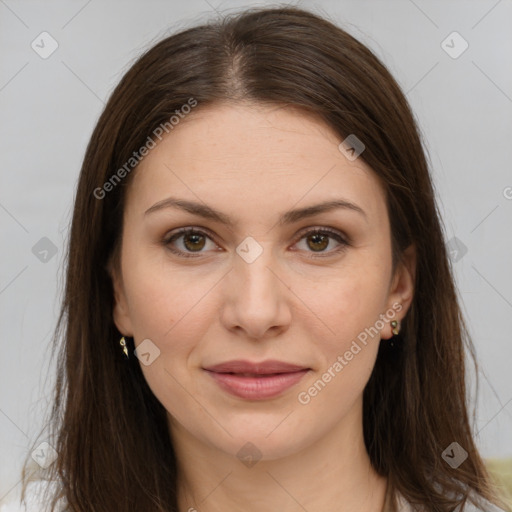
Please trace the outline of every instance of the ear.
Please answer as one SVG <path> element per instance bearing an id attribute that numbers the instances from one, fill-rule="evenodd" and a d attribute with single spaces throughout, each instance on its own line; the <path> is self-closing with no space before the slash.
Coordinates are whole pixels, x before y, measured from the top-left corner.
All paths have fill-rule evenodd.
<path id="1" fill-rule="evenodd" d="M 403 261 L 398 264 L 391 282 L 387 303 L 387 311 L 396 312 L 392 318 L 388 315 L 389 320 L 381 331 L 381 339 L 389 339 L 393 336 L 392 329 L 390 322 L 397 319 L 399 326 L 401 321 L 405 316 L 412 302 L 414 295 L 414 287 L 416 272 L 416 247 L 412 243 L 403 253 Z"/>
<path id="2" fill-rule="evenodd" d="M 112 280 L 114 298 L 113 315 L 113 319 L 116 326 L 120 333 L 124 336 L 128 336 L 133 337 L 133 329 L 131 319 L 129 313 L 128 305 L 124 288 L 121 272 L 117 265 L 110 263 L 108 267 L 108 270 Z"/>

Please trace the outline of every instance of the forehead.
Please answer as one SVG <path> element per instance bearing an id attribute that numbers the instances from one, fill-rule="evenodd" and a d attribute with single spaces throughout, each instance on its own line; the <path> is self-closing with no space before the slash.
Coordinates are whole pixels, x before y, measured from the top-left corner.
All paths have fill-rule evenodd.
<path id="1" fill-rule="evenodd" d="M 128 202 L 147 208 L 168 196 L 178 195 L 217 206 L 251 208 L 259 207 L 265 211 L 281 211 L 283 204 L 300 203 L 300 207 L 319 200 L 344 198 L 360 204 L 369 214 L 380 215 L 384 213 L 384 192 L 373 170 L 360 158 L 353 161 L 348 160 L 338 147 L 342 139 L 320 119 L 295 108 L 246 104 L 216 104 L 198 109 L 185 117 L 144 158 L 136 170 L 133 182 L 128 191 Z"/>

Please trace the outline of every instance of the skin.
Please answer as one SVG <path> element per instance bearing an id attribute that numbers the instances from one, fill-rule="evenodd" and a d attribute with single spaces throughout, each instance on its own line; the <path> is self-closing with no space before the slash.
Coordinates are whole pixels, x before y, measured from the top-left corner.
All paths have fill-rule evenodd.
<path id="1" fill-rule="evenodd" d="M 373 470 L 364 443 L 362 429 L 362 394 L 376 360 L 379 340 L 392 337 L 389 321 L 307 405 L 300 403 L 297 395 L 313 385 L 362 332 L 398 303 L 402 306 L 393 319 L 402 320 L 413 298 L 415 255 L 412 245 L 405 253 L 405 263 L 392 272 L 390 228 L 384 192 L 374 173 L 360 158 L 350 162 L 338 148 L 341 138 L 321 121 L 298 110 L 257 105 L 225 103 L 198 109 L 181 121 L 142 161 L 127 192 L 120 260 L 112 272 L 115 295 L 114 320 L 121 334 L 134 337 L 136 346 L 148 338 L 161 352 L 150 365 L 140 365 L 151 390 L 168 411 L 169 431 L 176 449 L 179 471 L 180 511 L 303 511 L 374 512 L 382 509 L 387 481 Z M 258 361 L 275 359 L 311 368 L 301 381 L 278 397 L 261 401 L 239 399 L 220 389 L 203 367 L 235 359 Z M 234 221 L 233 228 L 176 208 L 164 208 L 145 214 L 146 210 L 170 196 L 200 202 L 223 212 Z M 282 212 L 340 198 L 360 206 L 367 216 L 350 209 L 335 209 L 284 226 L 276 223 Z M 255 239 L 264 252 L 250 264 L 235 251 L 248 235 Z M 350 241 L 341 252 L 335 252 L 341 245 L 335 238 L 319 239 L 307 235 L 312 228 L 331 228 Z M 262 458 L 250 468 L 235 455 L 249 441 L 258 448 Z M 207 237 L 192 238 L 183 236 L 166 245 L 166 237 L 184 226 L 207 231 Z M 189 258 L 171 253 L 169 246 L 194 256 Z"/>

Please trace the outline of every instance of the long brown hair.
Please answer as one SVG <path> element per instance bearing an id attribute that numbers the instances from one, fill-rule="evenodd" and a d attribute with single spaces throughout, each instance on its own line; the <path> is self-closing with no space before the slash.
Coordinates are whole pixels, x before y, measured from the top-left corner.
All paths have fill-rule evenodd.
<path id="1" fill-rule="evenodd" d="M 111 180 L 154 131 L 194 97 L 198 108 L 222 101 L 246 101 L 298 108 L 321 119 L 343 139 L 354 133 L 367 147 L 361 157 L 371 167 L 385 188 L 391 230 L 394 266 L 401 261 L 402 252 L 411 244 L 416 245 L 417 259 L 414 300 L 404 321 L 395 350 L 380 348 L 375 367 L 365 390 L 363 426 L 366 446 L 375 471 L 388 477 L 390 486 L 413 503 L 425 505 L 426 510 L 449 512 L 472 491 L 490 500 L 496 501 L 484 464 L 473 441 L 466 400 L 465 353 L 475 356 L 458 301 L 422 140 L 407 101 L 390 73 L 369 49 L 328 20 L 299 8 L 252 9 L 179 32 L 159 42 L 133 64 L 111 95 L 89 141 L 78 182 L 67 257 L 65 295 L 54 338 L 54 349 L 58 355 L 55 399 L 48 424 L 58 457 L 48 470 L 48 477 L 59 481 L 69 509 L 79 511 L 177 511 L 177 466 L 164 408 L 150 391 L 137 361 L 123 362 L 118 333 L 112 319 L 113 291 L 108 265 L 119 248 L 125 192 L 136 169 L 121 180 Z M 443 452 L 454 440 L 469 453 L 467 460 L 455 470 L 442 459 Z M 114 184 L 102 198 L 98 192 L 109 181 Z"/>

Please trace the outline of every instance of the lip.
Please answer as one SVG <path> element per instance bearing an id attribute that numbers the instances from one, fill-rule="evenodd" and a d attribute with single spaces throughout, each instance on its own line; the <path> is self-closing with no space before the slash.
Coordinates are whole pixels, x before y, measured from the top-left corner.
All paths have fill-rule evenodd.
<path id="1" fill-rule="evenodd" d="M 302 366 L 275 360 L 268 360 L 260 362 L 253 362 L 245 360 L 233 360 L 203 368 L 206 370 L 218 373 L 235 373 L 239 374 L 244 373 L 258 374 L 261 375 L 277 373 L 289 373 L 309 369 L 309 368 Z"/>
<path id="2" fill-rule="evenodd" d="M 203 368 L 223 390 L 237 397 L 252 400 L 262 400 L 278 396 L 301 380 L 304 375 L 309 372 L 310 368 L 274 360 L 268 360 L 259 363 L 241 360 L 235 360 Z"/>

